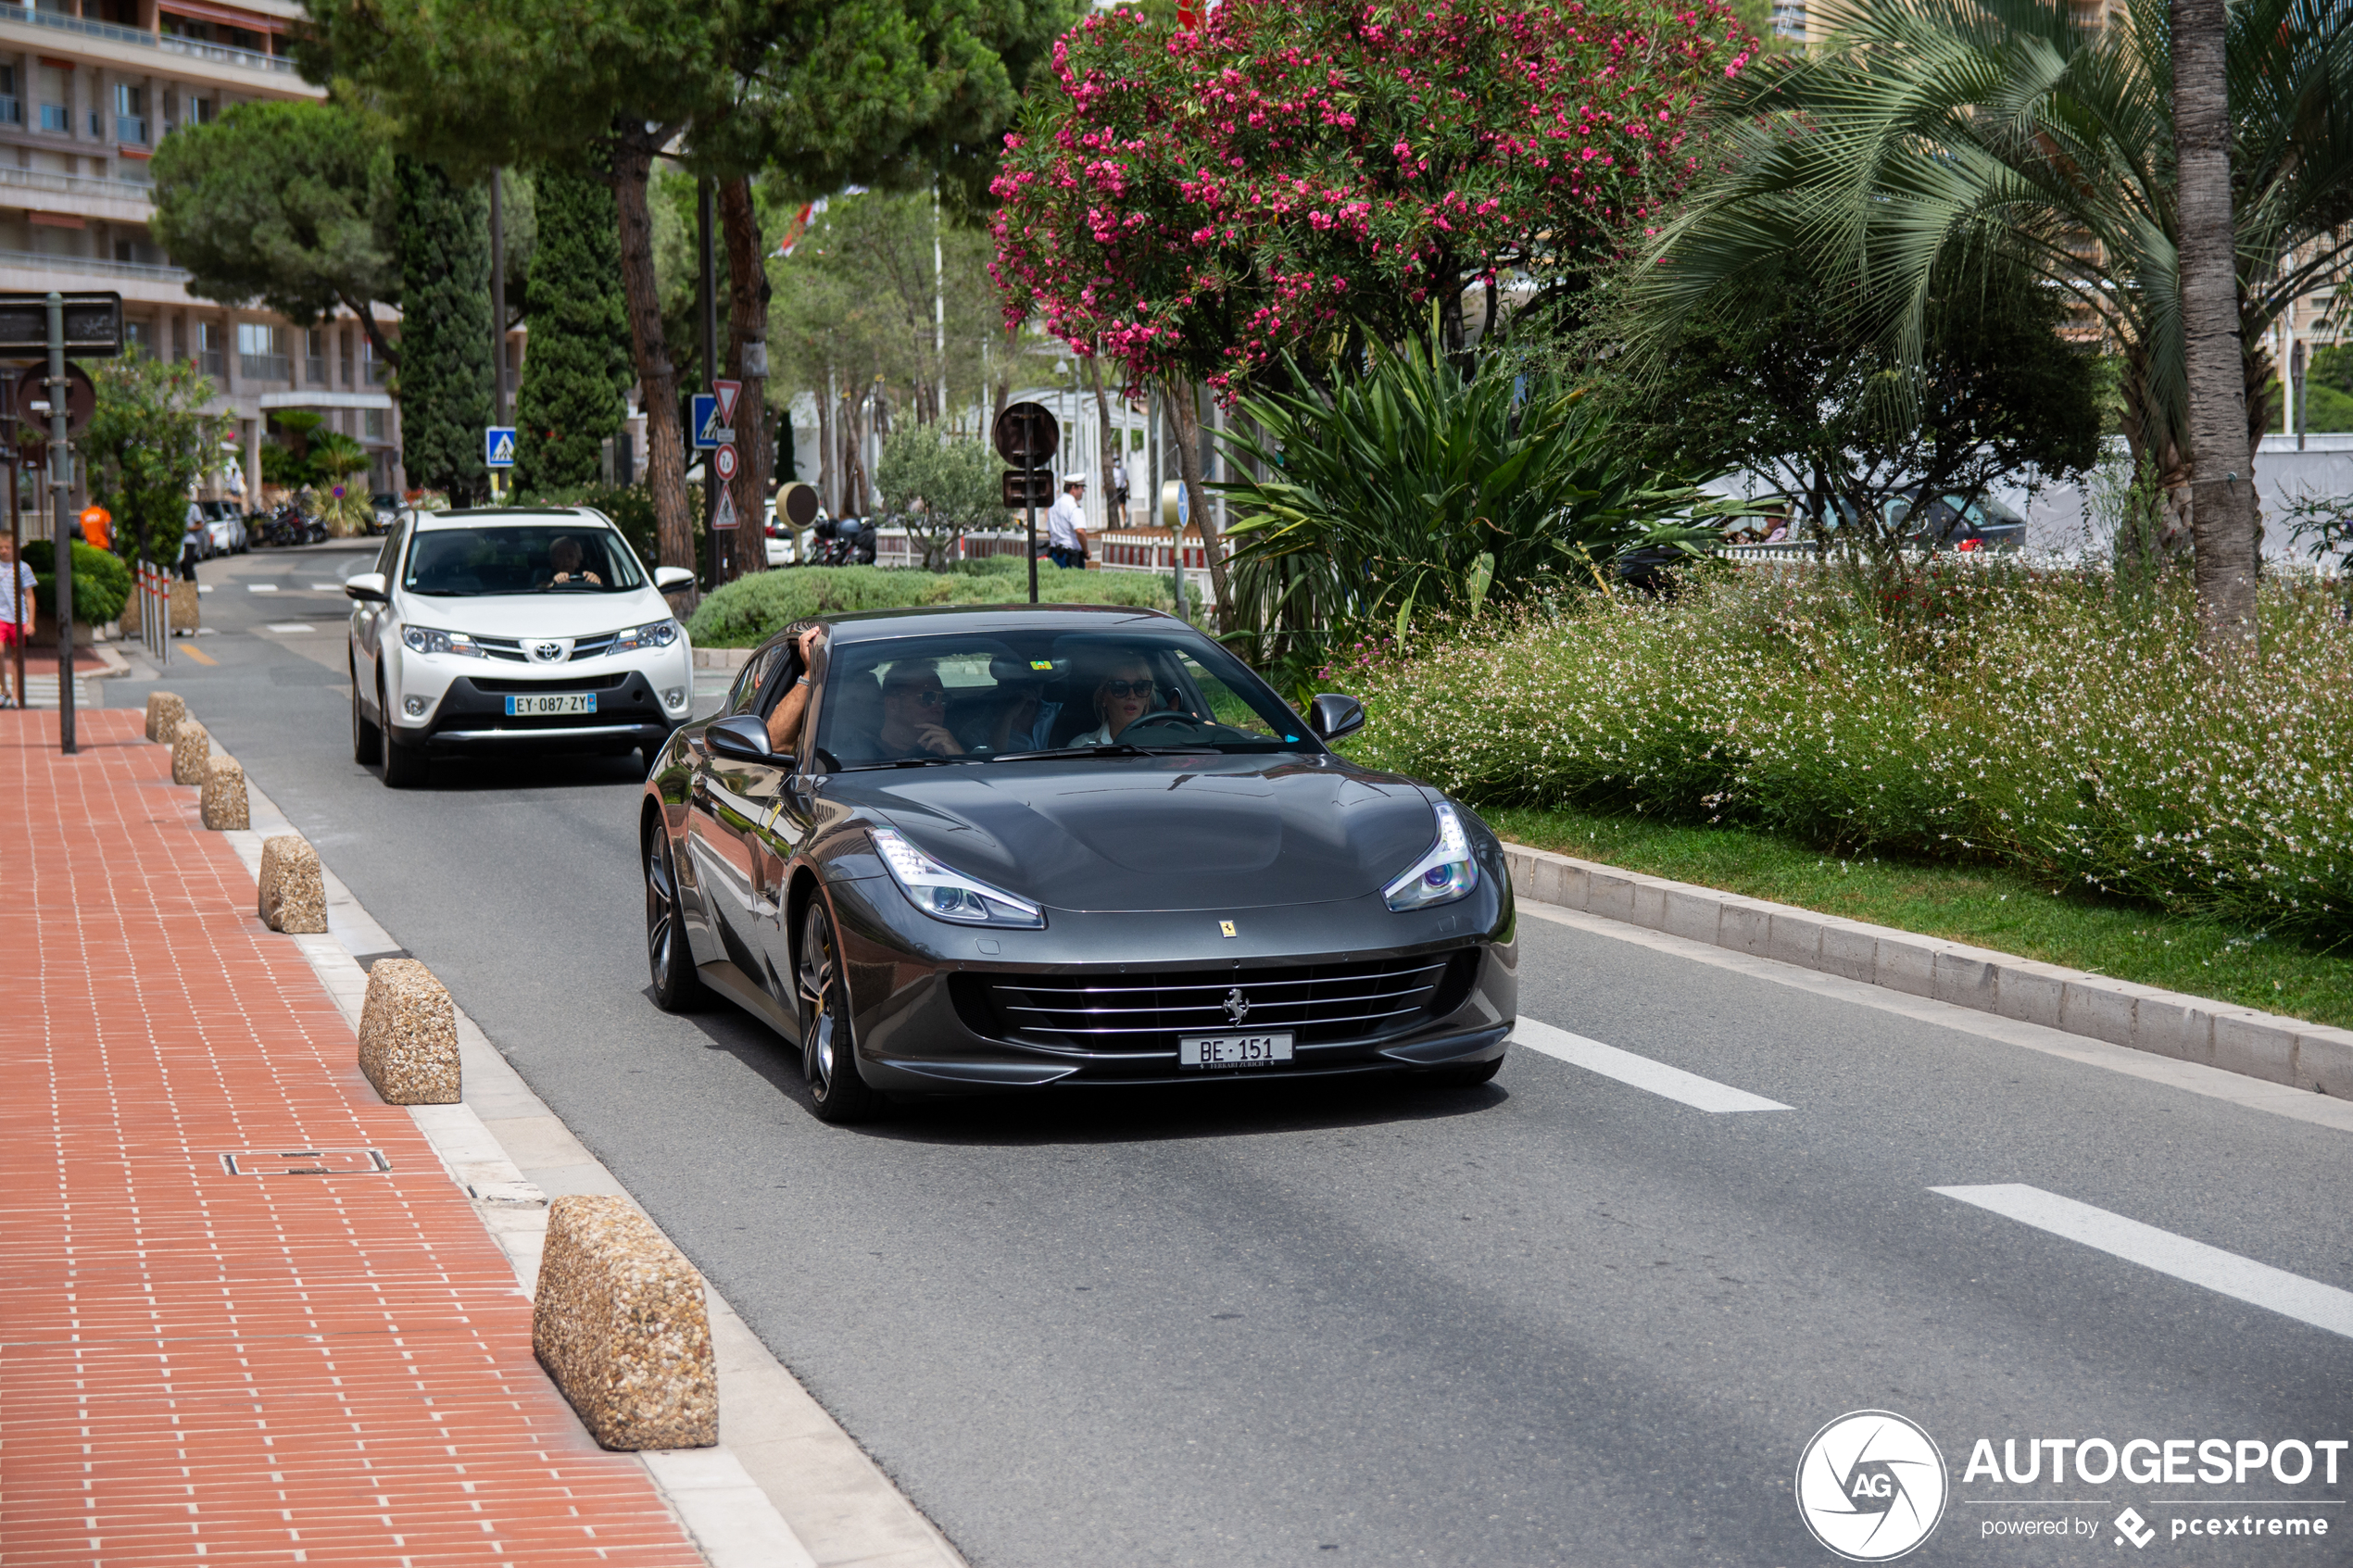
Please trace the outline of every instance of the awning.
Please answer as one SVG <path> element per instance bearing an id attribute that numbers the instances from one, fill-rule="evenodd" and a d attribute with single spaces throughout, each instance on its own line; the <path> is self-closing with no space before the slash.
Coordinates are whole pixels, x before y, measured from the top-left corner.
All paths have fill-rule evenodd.
<path id="1" fill-rule="evenodd" d="M 283 32 L 290 27 L 287 19 L 207 3 L 203 0 L 158 0 L 158 9 L 165 13 L 256 32 Z"/>

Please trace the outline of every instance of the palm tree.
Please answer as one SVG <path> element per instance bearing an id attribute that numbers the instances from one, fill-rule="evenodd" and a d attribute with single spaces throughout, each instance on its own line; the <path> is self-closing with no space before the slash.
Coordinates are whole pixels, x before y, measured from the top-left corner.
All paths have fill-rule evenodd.
<path id="1" fill-rule="evenodd" d="M 1722 169 L 1656 239 L 1634 288 L 1643 312 L 1668 325 L 1761 261 L 1799 260 L 1906 363 L 1918 364 L 1932 282 L 1942 267 L 2011 258 L 2070 297 L 2120 358 L 2124 431 L 2136 461 L 2152 464 L 2169 492 L 2172 523 L 2185 520 L 2194 453 L 2175 148 L 2172 35 L 2164 0 L 2131 0 L 2106 28 L 2078 22 L 2065 0 L 1828 0 L 1835 41 L 1817 55 L 1764 59 L 1728 88 L 1717 129 Z M 2353 8 L 2340 0 L 2243 0 L 2230 8 L 2223 53 L 2229 96 L 2228 220 L 2234 233 L 2236 324 L 2245 406 L 2245 462 L 2233 447 L 2208 460 L 2252 485 L 2253 454 L 2266 422 L 2269 380 L 2263 333 L 2288 302 L 2340 278 L 2353 257 Z"/>

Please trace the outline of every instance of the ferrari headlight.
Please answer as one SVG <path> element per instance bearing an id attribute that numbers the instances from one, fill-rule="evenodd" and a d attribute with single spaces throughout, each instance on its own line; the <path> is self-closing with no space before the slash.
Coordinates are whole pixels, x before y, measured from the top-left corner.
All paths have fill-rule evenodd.
<path id="1" fill-rule="evenodd" d="M 1396 911 L 1421 909 L 1454 901 L 1467 896 L 1478 884 L 1478 872 L 1467 834 L 1453 805 L 1441 801 L 1434 806 L 1438 831 L 1436 842 L 1418 861 L 1382 890 L 1388 908 Z"/>
<path id="2" fill-rule="evenodd" d="M 1045 923 L 1041 909 L 1037 905 L 956 872 L 913 846 L 894 829 L 878 827 L 869 830 L 876 848 L 898 884 L 918 909 L 935 918 L 961 924 L 1041 928 Z"/>
<path id="3" fill-rule="evenodd" d="M 409 625 L 402 630 L 402 640 L 405 646 L 414 652 L 429 654 L 450 654 L 461 657 L 481 658 L 486 656 L 471 636 L 465 633 Z"/>
<path id="4" fill-rule="evenodd" d="M 679 624 L 674 619 L 666 619 L 626 630 L 619 633 L 610 651 L 616 653 L 671 646 L 682 633 Z"/>

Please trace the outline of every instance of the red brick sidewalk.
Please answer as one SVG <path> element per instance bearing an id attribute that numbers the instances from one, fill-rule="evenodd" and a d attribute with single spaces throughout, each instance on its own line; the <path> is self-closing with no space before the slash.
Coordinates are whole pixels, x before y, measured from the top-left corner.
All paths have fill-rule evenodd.
<path id="1" fill-rule="evenodd" d="M 699 1564 L 701 1560 L 635 1460 L 597 1449 L 532 1357 L 529 1307 L 511 1269 L 405 1110 L 381 1104 L 356 1068 L 353 1034 L 294 944 L 257 922 L 255 884 L 226 842 L 196 825 L 195 790 L 170 784 L 169 749 L 144 742 L 139 713 L 98 710 L 80 715 L 81 756 L 60 759 L 55 713 L 0 712 L 0 1561 L 8 1564 L 250 1562 Z M 389 1172 L 327 1175 L 230 1173 L 223 1153 L 380 1149 Z"/>

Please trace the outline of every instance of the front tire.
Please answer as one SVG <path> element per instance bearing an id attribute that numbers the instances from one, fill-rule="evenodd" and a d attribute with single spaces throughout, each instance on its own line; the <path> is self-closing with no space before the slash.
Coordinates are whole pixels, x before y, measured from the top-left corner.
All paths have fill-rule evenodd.
<path id="1" fill-rule="evenodd" d="M 380 751 L 384 784 L 389 788 L 400 789 L 421 786 L 428 780 L 430 763 L 422 748 L 401 744 L 396 738 L 384 689 L 379 681 Z"/>
<path id="2" fill-rule="evenodd" d="M 352 726 L 354 760 L 363 766 L 379 760 L 382 743 L 377 725 L 368 721 L 359 694 L 355 668 L 353 673 L 352 700 Z"/>
<path id="3" fill-rule="evenodd" d="M 834 925 L 821 897 L 812 897 L 803 920 L 797 970 L 804 1061 L 815 1110 L 821 1120 L 837 1125 L 860 1121 L 875 1115 L 885 1103 L 883 1097 L 863 1081 L 857 1065 L 846 985 Z"/>
<path id="4" fill-rule="evenodd" d="M 682 1013 L 698 1010 L 708 996 L 695 967 L 690 947 L 681 921 L 679 886 L 667 831 L 656 821 L 648 835 L 645 857 L 647 893 L 647 932 L 649 966 L 657 1006 L 668 1012 Z"/>

